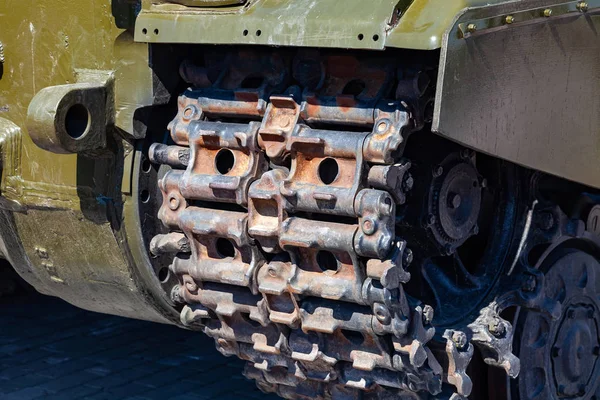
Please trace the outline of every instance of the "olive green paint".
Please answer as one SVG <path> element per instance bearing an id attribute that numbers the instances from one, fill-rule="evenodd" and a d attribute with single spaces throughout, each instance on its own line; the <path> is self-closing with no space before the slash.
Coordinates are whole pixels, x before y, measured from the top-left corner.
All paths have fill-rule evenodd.
<path id="1" fill-rule="evenodd" d="M 367 49 L 382 49 L 389 47 L 430 50 L 440 48 L 443 35 L 459 12 L 464 8 L 503 3 L 508 0 L 415 0 L 411 1 L 385 0 L 346 0 L 342 1 L 320 0 L 257 0 L 244 6 L 212 8 L 208 7 L 201 8 L 143 0 L 143 9 L 136 21 L 135 41 L 154 43 L 256 44 L 286 46 L 325 47 Z M 392 17 L 398 8 L 401 12 L 400 21 L 391 27 Z"/>
<path id="2" fill-rule="evenodd" d="M 0 41 L 4 46 L 5 60 L 2 66 L 3 72 L 0 81 L 0 117 L 8 120 L 23 130 L 22 177 L 25 182 L 42 182 L 46 184 L 74 187 L 77 183 L 75 155 L 58 155 L 43 150 L 34 145 L 26 133 L 25 126 L 28 106 L 35 94 L 45 87 L 74 83 L 78 80 L 77 70 L 98 70 L 115 71 L 116 125 L 131 134 L 133 114 L 136 108 L 151 103 L 151 72 L 147 64 L 148 51 L 146 45 L 134 43 L 130 33 L 116 28 L 112 17 L 110 0 L 82 1 L 75 3 L 68 1 L 7 0 L 0 3 Z"/>
<path id="3" fill-rule="evenodd" d="M 133 134 L 133 116 L 136 109 L 152 103 L 152 75 L 148 63 L 148 48 L 146 44 L 134 42 L 131 32 L 116 27 L 111 11 L 111 0 L 5 0 L 0 3 L 0 36 L 4 57 L 0 65 L 0 147 L 2 151 L 2 174 L 0 191 L 1 249 L 22 276 L 42 292 L 61 297 L 84 308 L 162 322 L 174 321 L 176 315 L 166 300 L 149 293 L 149 289 L 139 271 L 144 270 L 143 247 L 138 241 L 139 219 L 136 212 L 136 201 L 121 192 L 120 182 L 123 171 L 132 171 L 133 157 L 125 157 L 133 150 L 125 145 L 117 152 L 107 157 L 94 159 L 75 154 L 58 154 L 41 149 L 33 143 L 26 129 L 27 110 L 33 98 L 44 88 L 80 82 L 80 72 L 87 70 L 104 71 L 114 77 L 114 127 L 124 136 Z M 128 187 L 127 194 L 131 194 L 131 182 L 124 180 Z M 133 254 L 129 248 L 130 244 L 139 250 Z"/>
<path id="4" fill-rule="evenodd" d="M 0 3 L 0 40 L 2 47 L 0 86 L 0 141 L 2 164 L 0 215 L 3 221 L 0 253 L 17 252 L 14 248 L 23 245 L 22 258 L 12 260 L 33 277 L 30 282 L 41 282 L 37 287 L 90 309 L 161 321 L 173 320 L 176 316 L 164 294 L 149 293 L 147 282 L 153 279 L 141 238 L 134 177 L 139 169 L 132 147 L 125 143 L 110 157 L 94 159 L 75 154 L 58 154 L 43 150 L 34 144 L 26 129 L 27 110 L 34 96 L 44 88 L 79 82 L 78 70 L 106 71 L 114 78 L 114 128 L 124 137 L 133 138 L 133 116 L 138 108 L 152 104 L 152 73 L 148 65 L 148 43 L 254 44 L 280 46 L 310 46 L 381 50 L 387 47 L 428 50 L 441 48 L 444 35 L 464 8 L 509 3 L 505 0 L 282 0 L 255 0 L 241 6 L 213 8 L 204 6 L 200 0 L 184 0 L 193 6 L 146 0 L 132 31 L 116 28 L 110 0 L 5 0 Z M 397 23 L 389 24 L 398 8 L 402 15 Z"/>

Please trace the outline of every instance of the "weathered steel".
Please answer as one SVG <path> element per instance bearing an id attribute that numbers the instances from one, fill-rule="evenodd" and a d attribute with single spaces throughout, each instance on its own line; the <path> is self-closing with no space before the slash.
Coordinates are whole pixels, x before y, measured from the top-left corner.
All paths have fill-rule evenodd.
<path id="1" fill-rule="evenodd" d="M 598 394 L 598 389 L 594 387 L 594 374 L 598 374 L 600 349 L 598 326 L 598 297 L 593 295 L 594 287 L 599 287 L 598 261 L 590 255 L 574 249 L 559 249 L 543 260 L 543 266 L 548 282 L 547 294 L 565 307 L 561 318 L 553 319 L 543 312 L 531 310 L 518 316 L 522 323 L 516 334 L 525 337 L 537 331 L 548 341 L 548 346 L 542 350 L 545 356 L 541 357 L 525 346 L 520 346 L 518 355 L 522 359 L 523 369 L 519 382 L 521 387 L 519 391 L 523 393 L 537 391 L 544 397 L 573 397 L 580 398 L 591 393 Z M 585 281 L 578 280 L 583 276 L 587 276 Z M 559 295 L 564 289 L 566 296 Z M 579 352 L 575 359 L 573 351 Z"/>
<path id="2" fill-rule="evenodd" d="M 411 276 L 405 271 L 413 258 L 405 243 L 394 238 L 395 207 L 412 185 L 407 172 L 410 162 L 399 163 L 391 171 L 371 162 L 384 163 L 402 153 L 402 130 L 416 126 L 394 102 L 383 102 L 383 107 L 392 111 L 373 110 L 372 133 L 308 127 L 305 117 L 314 122 L 318 116 L 303 114 L 293 97 L 275 96 L 266 108 L 262 124 L 245 133 L 251 125 L 197 121 L 181 124 L 180 119 L 194 99 L 180 99 L 178 116 L 170 126 L 172 139 L 181 147 L 151 146 L 151 159 L 181 169 L 180 156 L 186 146 L 190 146 L 190 161 L 185 172 L 175 169 L 166 173 L 160 183 L 164 201 L 158 215 L 167 227 L 184 232 L 191 246 L 191 257 L 181 254 L 175 258 L 170 269 L 181 281 L 174 298 L 186 303 L 180 317 L 184 324 L 198 327 L 216 339 L 218 348 L 225 354 L 234 354 L 268 371 L 274 367 L 290 370 L 295 361 L 303 366 L 301 376 L 264 375 L 267 381 L 283 385 L 298 385 L 307 380 L 335 381 L 339 363 L 350 362 L 355 370 L 373 371 L 373 383 L 367 384 L 350 369 L 344 370 L 344 378 L 331 386 L 370 390 L 372 385 L 438 394 L 441 389 L 442 374 L 439 362 L 426 346 L 434 337 L 433 312 L 430 306 L 411 308 L 403 288 Z M 187 174 L 196 172 L 195 163 L 211 170 L 214 160 L 198 162 L 205 149 L 194 144 L 199 136 L 215 153 L 239 146 L 260 159 L 263 151 L 272 157 L 270 171 L 259 171 L 259 178 L 248 189 L 248 212 L 223 210 L 214 207 L 231 200 L 215 194 L 197 196 L 210 179 L 185 179 Z M 306 212 L 348 217 L 352 222 L 315 221 L 304 216 Z M 174 247 L 163 234 L 153 239 L 154 247 Z M 264 260 L 252 239 L 256 240 L 262 250 L 276 255 L 269 263 Z M 293 333 L 279 337 L 273 328 L 280 325 L 291 328 Z M 205 209 L 191 205 L 195 199 L 210 201 Z M 451 381 L 465 394 L 468 389 L 458 378 Z M 290 169 L 272 164 L 291 159 Z M 464 375 L 464 361 L 453 374 Z M 179 233 L 170 233 L 177 243 L 182 239 Z M 393 347 L 385 344 L 387 335 L 392 336 Z M 259 147 L 244 147 L 256 141 L 257 131 Z M 280 353 L 288 345 L 292 355 Z M 200 106 L 192 114 L 204 115 Z M 234 147 L 229 136 L 239 138 Z M 375 184 L 379 189 L 369 188 L 366 183 Z M 297 329 L 305 332 L 300 340 Z"/>
<path id="3" fill-rule="evenodd" d="M 88 309 L 179 325 L 214 337 L 218 351 L 248 361 L 246 372 L 264 390 L 292 399 L 432 400 L 499 399 L 527 400 L 569 398 L 587 400 L 600 396 L 598 326 L 598 203 L 595 130 L 598 125 L 598 0 L 392 0 L 335 2 L 311 0 L 111 0 L 111 6 L 92 2 L 40 1 L 30 8 L 9 0 L 0 5 L 0 113 L 0 253 L 34 287 Z M 441 135 L 431 134 L 431 121 Z"/>
<path id="4" fill-rule="evenodd" d="M 457 17 L 445 36 L 442 51 L 433 128 L 439 134 L 475 149 L 526 166 L 598 188 L 600 184 L 600 167 L 596 161 L 600 156 L 597 128 L 600 124 L 600 114 L 591 110 L 600 110 L 600 99 L 597 94 L 600 90 L 600 40 L 597 31 L 600 26 L 600 1 L 589 1 L 586 13 L 577 9 L 578 1 L 560 2 L 532 0 L 466 10 Z M 513 15 L 516 21 L 510 24 L 502 23 L 502 16 Z M 475 24 L 477 30 L 472 33 L 465 32 L 468 24 Z M 543 16 L 546 9 L 553 11 L 549 17 Z"/>

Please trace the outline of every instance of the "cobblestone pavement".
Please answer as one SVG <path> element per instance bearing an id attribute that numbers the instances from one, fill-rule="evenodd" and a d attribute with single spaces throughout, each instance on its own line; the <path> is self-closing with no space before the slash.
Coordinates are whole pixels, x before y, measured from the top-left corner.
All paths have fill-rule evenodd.
<path id="1" fill-rule="evenodd" d="M 156 399 L 190 400 L 207 399 L 274 400 L 278 398 L 261 393 L 252 382 L 242 376 L 243 363 L 239 359 L 226 358 L 216 351 L 212 340 L 200 333 L 189 332 L 179 328 L 88 312 L 76 308 L 58 299 L 35 294 L 28 297 L 0 298 L 0 400 L 56 399 L 111 399 L 149 400 Z"/>

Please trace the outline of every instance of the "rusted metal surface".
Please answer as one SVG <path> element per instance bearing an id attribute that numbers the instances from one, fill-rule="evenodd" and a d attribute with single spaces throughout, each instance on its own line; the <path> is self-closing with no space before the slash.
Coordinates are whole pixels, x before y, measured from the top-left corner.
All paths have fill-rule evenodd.
<path id="1" fill-rule="evenodd" d="M 269 97 L 272 93 L 282 91 L 288 83 L 289 75 L 283 56 L 277 52 L 269 50 L 260 51 L 216 52 L 204 60 L 205 66 L 198 66 L 188 59 L 181 64 L 179 71 L 181 77 L 195 88 L 184 95 L 193 100 L 202 112 L 213 117 L 250 117 L 261 118 L 265 113 Z"/>
<path id="2" fill-rule="evenodd" d="M 179 146 L 169 146 L 157 143 L 154 143 L 149 150 L 149 159 L 153 162 L 161 164 L 165 164 L 174 167 L 183 168 L 188 166 L 190 157 L 190 148 Z"/>
<path id="3" fill-rule="evenodd" d="M 258 144 L 265 152 L 268 157 L 272 159 L 279 160 L 286 154 L 286 149 L 289 138 L 293 133 L 299 118 L 300 108 L 292 96 L 271 96 L 269 105 L 266 111 L 266 115 L 259 130 L 259 135 Z"/>
<path id="4" fill-rule="evenodd" d="M 164 200 L 158 216 L 174 233 L 158 236 L 153 242 L 153 251 L 176 251 L 170 270 L 180 279 L 172 298 L 182 304 L 181 321 L 214 337 L 219 351 L 250 361 L 247 376 L 259 376 L 263 384 L 275 385 L 268 390 L 284 393 L 289 385 L 329 391 L 372 390 L 375 386 L 392 391 L 440 393 L 445 376 L 438 360 L 427 346 L 434 336 L 432 307 L 409 303 L 402 286 L 411 279 L 406 270 L 413 258 L 411 251 L 395 233 L 396 207 L 403 204 L 413 184 L 408 160 L 401 159 L 405 137 L 423 121 L 415 121 L 411 112 L 398 101 L 382 99 L 389 94 L 393 71 L 386 62 L 375 66 L 348 56 L 343 67 L 338 57 L 323 58 L 327 71 L 321 82 L 306 82 L 314 87 L 301 98 L 296 88 L 267 98 L 268 103 L 256 102 L 266 91 L 236 101 L 237 88 L 254 67 L 233 72 L 229 83 L 189 89 L 179 100 L 179 112 L 169 127 L 174 146 L 155 144 L 150 148 L 151 161 L 172 167 L 159 182 Z M 469 394 L 464 375 L 465 357 L 450 353 L 455 363 L 448 383 L 456 386 L 458 395 Z M 184 75 L 198 86 L 208 86 L 210 71 L 191 70 L 187 64 Z M 321 62 L 297 58 L 293 68 L 317 69 Z M 220 119 L 235 115 L 237 120 L 261 117 L 262 122 L 227 122 Z M 221 169 L 219 157 L 224 151 L 231 155 L 226 170 Z M 308 73 L 296 70 L 296 80 L 309 79 Z M 329 104 L 324 108 L 311 108 L 310 101 Z M 358 85 L 360 91 L 349 94 L 348 85 Z M 369 108 L 356 108 L 358 102 L 366 102 Z M 367 81 L 364 87 L 350 77 Z"/>
<path id="5" fill-rule="evenodd" d="M 384 58 L 375 58 L 360 62 L 355 57 L 344 55 L 322 55 L 315 51 L 305 51 L 299 53 L 294 60 L 293 69 L 293 75 L 304 88 L 301 114 L 304 121 L 308 123 L 317 122 L 334 123 L 355 126 L 373 126 L 378 100 L 388 95 L 394 79 L 395 72 L 391 60 Z"/>
<path id="6" fill-rule="evenodd" d="M 9 33 L 0 44 L 1 133 L 0 254 L 41 290 L 94 310 L 185 325 L 214 337 L 220 351 L 249 361 L 247 375 L 257 379 L 262 389 L 293 399 L 378 399 L 387 398 L 457 400 L 481 396 L 481 382 L 492 375 L 467 366 L 472 362 L 500 368 L 503 377 L 526 371 L 516 387 L 503 378 L 509 398 L 598 398 L 598 281 L 595 267 L 600 245 L 588 236 L 596 233 L 598 192 L 502 161 L 498 157 L 594 186 L 594 168 L 576 170 L 598 149 L 588 132 L 597 122 L 595 94 L 599 0 L 552 2 L 548 0 L 399 0 L 330 2 L 263 0 L 240 2 L 225 0 L 113 0 L 111 6 L 83 2 L 76 10 L 66 0 L 56 0 L 40 14 L 7 1 L 0 18 Z M 337 49 L 438 48 L 447 29 L 441 53 L 390 49 L 378 52 Z M 582 149 L 580 160 L 565 162 L 564 150 Z M 503 95 L 519 106 L 520 114 L 495 100 Z M 562 113 L 552 113 L 557 99 L 567 100 Z M 433 99 L 438 67 L 441 71 L 435 106 Z M 555 256 L 579 254 L 560 264 Z M 264 46 L 219 46 L 214 44 L 260 44 Z"/>
<path id="7" fill-rule="evenodd" d="M 252 180 L 257 178 L 266 168 L 266 162 L 263 153 L 256 151 L 256 136 L 258 129 L 258 123 L 249 123 L 249 125 L 213 123 L 200 121 L 191 124 L 189 138 L 179 143 L 189 143 L 191 156 L 188 167 L 181 178 L 179 185 L 180 192 L 187 199 L 211 201 L 213 200 L 231 202 L 243 205 L 247 202 L 246 194 L 247 188 Z"/>

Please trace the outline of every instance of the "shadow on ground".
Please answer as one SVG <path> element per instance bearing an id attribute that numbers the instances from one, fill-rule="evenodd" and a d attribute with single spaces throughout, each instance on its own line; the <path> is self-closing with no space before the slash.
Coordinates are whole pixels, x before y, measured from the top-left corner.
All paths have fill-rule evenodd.
<path id="1" fill-rule="evenodd" d="M 243 363 L 238 359 L 224 357 L 215 350 L 213 340 L 199 333 L 189 332 L 178 328 L 83 311 L 55 298 L 30 293 L 25 295 L 0 298 L 0 400 L 57 399 L 123 399 L 138 400 L 165 399 L 190 400 L 207 399 L 274 400 L 278 398 L 260 392 L 253 383 L 242 376 Z"/>

